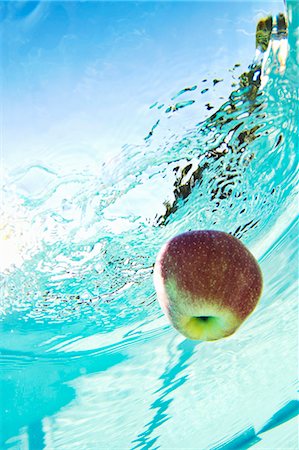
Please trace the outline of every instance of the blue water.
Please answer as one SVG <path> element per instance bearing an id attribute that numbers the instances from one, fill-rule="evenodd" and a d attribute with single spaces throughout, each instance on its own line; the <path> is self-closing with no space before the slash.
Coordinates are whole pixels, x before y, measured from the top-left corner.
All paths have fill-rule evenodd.
<path id="1" fill-rule="evenodd" d="M 299 25 L 296 2 L 289 2 L 289 36 L 278 39 L 274 32 L 268 51 L 262 56 L 254 47 L 256 19 L 285 10 L 283 3 L 234 3 L 229 16 L 227 3 L 52 3 L 13 3 L 2 7 L 5 40 L 4 51 L 4 139 L 8 150 L 3 156 L 0 234 L 1 252 L 1 422 L 1 449 L 248 449 L 298 449 L 297 415 L 298 287 L 298 66 L 296 60 L 296 29 Z M 157 303 L 151 275 L 157 251 L 166 240 L 185 230 L 211 228 L 229 232 L 243 240 L 260 262 L 264 278 L 263 296 L 256 310 L 233 337 L 211 343 L 188 341 L 169 326 Z M 238 82 L 241 74 L 260 61 L 262 65 L 262 84 L 256 92 Z M 196 42 L 194 38 L 199 22 L 203 28 Z M 207 37 L 212 23 L 214 27 L 213 39 Z M 11 32 L 17 22 L 20 31 Z M 13 69 L 20 60 L 19 72 Z"/>

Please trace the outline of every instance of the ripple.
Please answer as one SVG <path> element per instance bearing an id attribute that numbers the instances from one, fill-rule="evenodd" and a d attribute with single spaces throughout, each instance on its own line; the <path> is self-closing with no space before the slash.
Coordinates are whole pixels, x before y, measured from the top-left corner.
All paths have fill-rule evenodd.
<path id="1" fill-rule="evenodd" d="M 10 255 L 2 269 L 1 286 L 2 292 L 1 309 L 3 318 L 17 313 L 18 321 L 45 322 L 52 326 L 58 323 L 71 325 L 79 320 L 103 333 L 146 321 L 155 323 L 159 315 L 152 282 L 152 271 L 157 251 L 165 241 L 175 234 L 191 229 L 214 228 L 224 230 L 240 238 L 252 249 L 261 246 L 284 212 L 293 204 L 296 193 L 296 173 L 298 166 L 296 151 L 298 92 L 295 82 L 275 70 L 274 59 L 270 52 L 268 63 L 268 82 L 262 91 L 253 97 L 249 87 L 240 87 L 233 91 L 227 100 L 211 115 L 199 123 L 200 108 L 197 104 L 198 96 L 207 96 L 208 89 L 216 88 L 222 79 L 205 80 L 203 91 L 195 85 L 181 89 L 170 101 L 180 97 L 180 102 L 168 107 L 179 116 L 187 105 L 193 108 L 193 121 L 180 133 L 176 126 L 175 116 L 166 117 L 159 100 L 150 107 L 159 117 L 152 127 L 143 145 L 128 145 L 114 158 L 92 168 L 84 165 L 84 171 L 73 165 L 64 164 L 54 169 L 37 163 L 12 171 L 4 180 L 4 214 L 1 218 L 1 245 L 8 246 Z M 272 241 L 278 238 L 280 234 L 274 234 Z"/>

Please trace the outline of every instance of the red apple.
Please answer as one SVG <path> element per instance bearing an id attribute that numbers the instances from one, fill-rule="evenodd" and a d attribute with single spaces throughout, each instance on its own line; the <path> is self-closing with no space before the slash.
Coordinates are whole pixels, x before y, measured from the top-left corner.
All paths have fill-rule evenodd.
<path id="1" fill-rule="evenodd" d="M 154 282 L 159 302 L 166 315 L 172 324 L 178 331 L 189 339 L 202 340 L 217 340 L 228 336 L 235 332 L 256 306 L 261 295 L 262 287 L 262 274 L 259 266 L 253 255 L 249 251 L 238 239 L 226 233 L 212 230 L 186 232 L 177 236 L 164 245 L 158 255 L 154 270 Z"/>

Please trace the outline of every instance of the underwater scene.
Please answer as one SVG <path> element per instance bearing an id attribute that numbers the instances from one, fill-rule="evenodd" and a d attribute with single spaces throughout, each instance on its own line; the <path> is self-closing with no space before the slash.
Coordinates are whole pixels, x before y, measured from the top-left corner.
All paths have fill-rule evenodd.
<path id="1" fill-rule="evenodd" d="M 4 2 L 0 3 L 2 130 L 1 144 L 0 295 L 0 449 L 87 449 L 163 449 L 230 450 L 237 449 L 298 450 L 298 442 L 298 221 L 299 3 L 295 1 L 232 1 L 64 1 Z M 213 342 L 187 339 L 170 325 L 159 305 L 152 276 L 158 251 L 170 238 L 190 230 L 220 230 L 238 238 L 258 260 L 263 274 L 263 293 L 256 308 L 233 335 Z"/>

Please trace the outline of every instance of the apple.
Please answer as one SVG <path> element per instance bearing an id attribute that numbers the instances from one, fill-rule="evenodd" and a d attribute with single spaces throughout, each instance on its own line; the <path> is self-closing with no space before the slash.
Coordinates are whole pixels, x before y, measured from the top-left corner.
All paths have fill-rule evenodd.
<path id="1" fill-rule="evenodd" d="M 181 334 L 190 339 L 211 341 L 226 337 L 234 333 L 255 308 L 261 295 L 262 289 L 262 274 L 259 266 L 253 255 L 249 251 L 238 239 L 224 232 L 212 230 L 199 230 L 188 232 L 175 236 L 163 246 L 157 257 L 154 269 L 154 283 L 158 299 L 162 309 L 171 323 Z"/>

